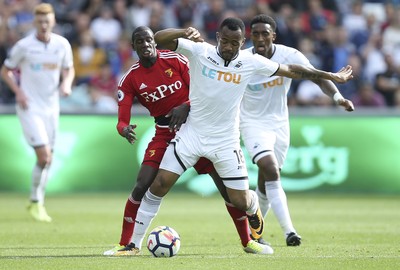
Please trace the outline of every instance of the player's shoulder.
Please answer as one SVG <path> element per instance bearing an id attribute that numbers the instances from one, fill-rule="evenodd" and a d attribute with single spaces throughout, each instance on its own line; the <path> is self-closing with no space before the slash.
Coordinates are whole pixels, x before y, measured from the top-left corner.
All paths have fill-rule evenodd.
<path id="1" fill-rule="evenodd" d="M 28 35 L 24 37 L 17 41 L 15 45 L 23 47 L 28 47 L 32 45 L 33 43 L 37 42 L 37 39 L 36 39 L 34 34 L 28 34 Z"/>
<path id="2" fill-rule="evenodd" d="M 179 38 L 178 43 L 178 47 L 180 47 L 191 48 L 189 49 L 198 53 L 202 53 L 211 50 L 215 50 L 216 46 L 207 42 L 197 42 L 183 38 Z"/>
<path id="3" fill-rule="evenodd" d="M 245 52 L 247 52 L 245 51 L 252 53 L 250 54 L 254 54 L 254 49 L 253 51 L 254 47 L 255 46 L 251 46 L 251 47 L 246 48 L 241 51 Z"/>
<path id="4" fill-rule="evenodd" d="M 171 61 L 176 60 L 181 62 L 185 64 L 187 64 L 189 60 L 188 61 L 187 57 L 179 53 L 173 51 L 167 50 L 158 50 L 159 59 L 163 61 Z"/>
<path id="5" fill-rule="evenodd" d="M 309 61 L 304 54 L 295 48 L 279 44 L 275 44 L 275 51 L 271 59 L 273 61 L 284 64 L 296 64 L 309 65 Z"/>
<path id="6" fill-rule="evenodd" d="M 250 66 L 257 66 L 261 63 L 263 66 L 266 62 L 264 57 L 256 53 L 255 52 L 254 54 L 253 47 L 242 50 L 240 50 L 239 53 L 238 59 L 243 65 Z"/>
<path id="7" fill-rule="evenodd" d="M 51 33 L 51 39 L 55 41 L 56 42 L 69 45 L 70 44 L 67 38 L 56 33 Z"/>
<path id="8" fill-rule="evenodd" d="M 299 53 L 301 52 L 299 51 L 295 48 L 280 44 L 274 44 L 275 48 L 276 48 L 275 50 L 274 57 L 275 55 L 280 57 L 284 56 L 288 56 Z"/>
<path id="9" fill-rule="evenodd" d="M 141 67 L 139 61 L 137 61 L 129 67 L 121 77 L 119 80 L 118 85 L 119 86 L 121 86 L 124 82 L 129 81 L 133 78 L 137 77 L 141 77 L 140 74 L 147 73 Z"/>
<path id="10" fill-rule="evenodd" d="M 239 57 L 242 59 L 248 60 L 250 63 L 254 57 L 258 57 L 257 56 L 253 51 L 253 47 L 249 47 L 251 48 L 247 48 L 239 51 Z"/>

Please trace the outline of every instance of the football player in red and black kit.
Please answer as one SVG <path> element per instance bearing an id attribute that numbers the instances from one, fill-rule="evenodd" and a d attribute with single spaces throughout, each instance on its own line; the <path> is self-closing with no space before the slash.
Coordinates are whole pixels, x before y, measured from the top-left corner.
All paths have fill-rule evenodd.
<path id="1" fill-rule="evenodd" d="M 191 105 L 188 100 L 189 92 L 189 79 L 188 59 L 184 56 L 169 50 L 156 50 L 157 45 L 154 40 L 154 35 L 150 28 L 141 26 L 134 30 L 132 36 L 132 49 L 137 52 L 139 59 L 123 76 L 118 85 L 118 102 L 119 108 L 117 129 L 120 135 L 124 137 L 132 144 L 136 141 L 135 124 L 130 124 L 131 116 L 131 108 L 135 97 L 145 107 L 149 110 L 151 116 L 155 118 L 156 131 L 146 150 L 142 164 L 138 174 L 136 184 L 125 205 L 121 237 L 118 245 L 112 249 L 104 252 L 104 255 L 112 256 L 129 255 L 123 250 L 130 242 L 134 228 L 136 215 L 142 199 L 145 193 L 152 183 L 158 171 L 159 165 L 170 141 L 186 119 Z M 239 210 L 226 201 L 227 209 L 233 220 L 241 240 L 244 250 L 249 253 L 263 254 L 263 246 L 251 240 L 246 212 Z M 203 158 L 194 166 L 199 174 L 210 174 L 219 189 L 223 187 L 222 182 L 210 161 Z M 224 199 L 228 201 L 227 195 L 221 189 Z"/>

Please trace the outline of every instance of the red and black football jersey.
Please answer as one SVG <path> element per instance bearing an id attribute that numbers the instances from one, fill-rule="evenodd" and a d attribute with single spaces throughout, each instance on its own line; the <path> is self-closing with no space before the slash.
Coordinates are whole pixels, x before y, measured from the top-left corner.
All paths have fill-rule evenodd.
<path id="1" fill-rule="evenodd" d="M 156 63 L 149 68 L 143 67 L 138 60 L 123 76 L 120 80 L 118 86 L 118 103 L 119 107 L 118 116 L 118 131 L 121 133 L 123 127 L 129 125 L 131 113 L 131 108 L 135 98 L 145 107 L 148 109 L 151 116 L 156 117 L 165 115 L 173 108 L 180 105 L 188 100 L 189 90 L 189 78 L 188 59 L 183 55 L 167 50 L 157 50 L 158 57 Z"/>

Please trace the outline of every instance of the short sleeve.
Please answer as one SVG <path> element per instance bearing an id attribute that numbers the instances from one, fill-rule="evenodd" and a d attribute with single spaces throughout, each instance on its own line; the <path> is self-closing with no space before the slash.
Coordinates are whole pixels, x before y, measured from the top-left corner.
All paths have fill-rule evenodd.
<path id="1" fill-rule="evenodd" d="M 279 67 L 279 63 L 271 61 L 269 59 L 257 54 L 252 55 L 254 59 L 253 63 L 255 66 L 255 72 L 260 75 L 268 76 L 272 76 L 278 71 Z"/>
<path id="2" fill-rule="evenodd" d="M 181 38 L 179 38 L 177 47 L 176 52 L 184 55 L 189 58 L 191 58 L 195 53 L 195 49 L 196 51 L 195 45 L 196 43 L 187 39 Z"/>
<path id="3" fill-rule="evenodd" d="M 12 47 L 8 56 L 4 63 L 5 66 L 10 69 L 14 69 L 18 67 L 18 66 L 22 61 L 24 57 L 24 52 L 27 50 L 25 50 L 20 42 L 17 42 L 14 47 Z"/>

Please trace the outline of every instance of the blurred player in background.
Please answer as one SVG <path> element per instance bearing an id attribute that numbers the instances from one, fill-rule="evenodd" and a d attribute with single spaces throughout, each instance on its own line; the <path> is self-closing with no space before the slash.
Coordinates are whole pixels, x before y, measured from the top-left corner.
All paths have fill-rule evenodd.
<path id="1" fill-rule="evenodd" d="M 283 231 L 287 246 L 297 246 L 301 244 L 301 237 L 297 233 L 294 227 L 289 213 L 286 195 L 282 187 L 280 179 L 280 172 L 287 154 L 290 142 L 289 119 L 287 101 L 287 95 L 292 81 L 289 77 L 275 76 L 268 78 L 264 76 L 255 76 L 248 85 L 240 109 L 240 123 L 241 135 L 245 146 L 255 164 L 259 167 L 258 178 L 258 184 L 256 190 L 264 218 L 271 207 Z M 246 49 L 253 54 L 258 54 L 275 62 L 287 65 L 295 64 L 302 65 L 312 68 L 311 64 L 303 54 L 297 50 L 283 45 L 273 44 L 276 37 L 276 22 L 268 15 L 258 15 L 253 18 L 250 25 L 253 47 Z M 344 107 L 346 111 L 353 111 L 354 107 L 351 101 L 343 98 L 333 81 L 322 79 L 311 80 L 318 85 L 325 94 L 333 98 L 336 104 Z M 264 242 L 262 238 L 259 242 Z"/>
<path id="2" fill-rule="evenodd" d="M 202 155 L 212 161 L 225 186 L 229 199 L 234 206 L 248 214 L 251 233 L 257 239 L 261 237 L 264 225 L 258 205 L 258 198 L 254 191 L 249 190 L 248 175 L 240 144 L 239 119 L 239 111 L 240 103 L 247 85 L 253 75 L 259 74 L 266 76 L 278 75 L 304 79 L 309 78 L 323 78 L 344 82 L 352 78 L 352 70 L 349 66 L 342 69 L 337 73 L 330 73 L 299 65 L 286 66 L 271 61 L 247 51 L 240 50 L 245 41 L 244 34 L 245 27 L 242 20 L 235 18 L 227 18 L 221 23 L 217 37 L 218 45 L 216 46 L 203 42 L 198 31 L 191 27 L 184 29 L 168 29 L 157 32 L 154 37 L 160 45 L 187 56 L 189 60 L 190 72 L 190 92 L 189 96 L 191 104 L 190 111 L 186 124 L 182 126 L 168 147 L 161 162 L 159 171 L 154 181 L 145 194 L 138 210 L 132 241 L 125 249 L 133 255 L 138 254 L 147 230 L 151 222 L 159 210 L 162 199 L 186 169 L 193 166 Z"/>
<path id="3" fill-rule="evenodd" d="M 153 32 L 147 27 L 138 27 L 132 33 L 132 49 L 137 52 L 139 59 L 124 75 L 121 79 L 118 86 L 118 95 L 119 105 L 117 129 L 120 135 L 124 137 L 132 144 L 136 141 L 135 125 L 130 124 L 131 116 L 131 108 L 135 97 L 147 109 L 155 120 L 156 126 L 155 135 L 147 147 L 141 167 L 138 174 L 136 184 L 125 205 L 124 216 L 120 241 L 114 248 L 104 252 L 104 255 L 113 256 L 135 255 L 134 251 L 126 250 L 125 247 L 130 243 L 135 224 L 136 215 L 144 194 L 152 183 L 158 171 L 159 166 L 169 143 L 175 137 L 175 131 L 179 130 L 182 123 L 186 120 L 190 106 L 188 99 L 189 93 L 189 79 L 188 59 L 184 56 L 168 50 L 157 50 Z M 239 234 L 245 252 L 263 254 L 270 248 L 252 240 L 249 235 L 249 226 L 246 213 L 237 209 L 230 204 L 226 204 L 227 209 L 233 220 Z M 210 160 L 202 158 L 194 166 L 199 174 L 210 174 L 215 181 L 221 181 Z"/>
<path id="4" fill-rule="evenodd" d="M 1 76 L 15 94 L 16 98 L 16 111 L 22 127 L 24 135 L 29 145 L 33 147 L 37 159 L 33 169 L 30 202 L 28 209 L 33 218 L 38 221 L 51 222 L 51 218 L 47 213 L 44 205 L 45 191 L 48 180 L 48 174 L 51 163 L 56 134 L 59 122 L 59 94 L 66 96 L 70 95 L 75 72 L 74 71 L 71 45 L 65 38 L 52 32 L 55 25 L 55 16 L 53 8 L 50 4 L 43 3 L 36 6 L 34 10 L 34 21 L 35 31 L 15 44 L 1 69 Z M 20 82 L 16 81 L 15 71 L 20 72 Z"/>

